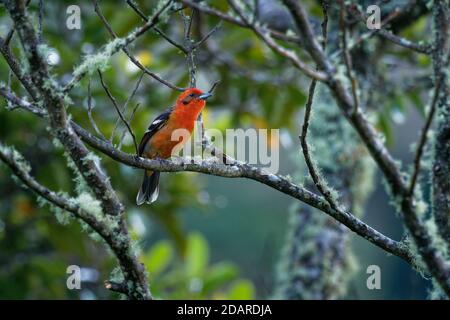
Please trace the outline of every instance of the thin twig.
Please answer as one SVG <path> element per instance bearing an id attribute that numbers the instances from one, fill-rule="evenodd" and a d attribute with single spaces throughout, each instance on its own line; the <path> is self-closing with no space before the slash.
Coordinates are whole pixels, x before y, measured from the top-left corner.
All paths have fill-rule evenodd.
<path id="1" fill-rule="evenodd" d="M 332 194 L 332 190 L 327 185 L 325 181 L 319 176 L 318 169 L 313 161 L 309 150 L 309 146 L 307 140 L 307 136 L 311 115 L 317 81 L 314 78 L 310 84 L 308 97 L 305 109 L 305 113 L 300 138 L 303 154 L 311 177 L 315 186 L 334 210 L 339 211 L 339 207 Z M 325 51 L 327 40 L 328 14 L 327 10 L 328 3 L 325 1 L 322 2 L 322 9 L 324 17 L 322 24 L 322 39 L 323 37 L 322 47 Z"/>
<path id="2" fill-rule="evenodd" d="M 313 79 L 309 88 L 309 93 L 307 103 L 306 103 L 304 120 L 302 128 L 302 132 L 300 136 L 300 139 L 304 157 L 311 177 L 315 185 L 319 191 L 334 210 L 338 211 L 339 209 L 330 189 L 326 185 L 325 183 L 319 175 L 316 166 L 313 161 L 309 152 L 309 147 L 306 139 L 309 125 L 312 107 L 315 90 L 317 81 Z"/>
<path id="3" fill-rule="evenodd" d="M 218 24 L 209 31 L 203 38 L 193 45 L 194 48 L 197 48 L 207 41 L 208 39 L 222 27 L 223 23 L 222 19 Z"/>
<path id="4" fill-rule="evenodd" d="M 346 9 L 345 5 L 344 0 L 340 0 L 340 23 L 342 47 L 344 61 L 346 68 L 346 73 L 351 85 L 351 90 L 353 98 L 353 105 L 354 103 L 353 113 L 357 113 L 359 106 L 359 102 L 357 84 L 356 78 L 353 71 L 352 62 L 351 56 L 347 46 L 347 37 L 346 14 Z"/>
<path id="5" fill-rule="evenodd" d="M 91 124 L 95 131 L 102 139 L 107 140 L 98 127 L 94 119 L 92 114 L 93 108 L 92 99 L 91 84 L 91 80 L 89 77 L 88 84 L 88 96 L 87 100 L 88 112 L 88 117 Z"/>
<path id="6" fill-rule="evenodd" d="M 425 145 L 426 145 L 428 133 L 429 130 L 433 121 L 434 116 L 436 109 L 437 102 L 439 97 L 442 82 L 440 77 L 436 82 L 433 96 L 429 112 L 424 127 L 422 128 L 419 140 L 419 143 L 417 147 L 414 159 L 414 167 L 410 182 L 409 190 L 408 192 L 409 196 L 413 196 L 416 183 L 421 167 L 421 160 Z"/>
<path id="7" fill-rule="evenodd" d="M 134 57 L 128 49 L 127 46 L 123 46 L 121 49 L 129 58 L 132 63 L 146 74 L 163 84 L 172 89 L 180 92 L 185 90 L 185 88 L 182 88 L 175 85 L 162 78 L 155 73 L 152 72 L 142 64 L 139 60 Z M 99 5 L 97 0 L 93 0 L 94 5 L 94 9 L 97 14 L 102 21 L 112 38 L 114 39 L 118 38 L 117 34 L 113 30 L 111 26 L 102 13 Z M 150 19 L 146 18 L 146 23 L 150 23 Z"/>
<path id="8" fill-rule="evenodd" d="M 127 99 L 122 108 L 122 113 L 126 113 L 127 107 L 128 109 L 129 102 L 133 99 L 137 92 L 141 83 L 144 73 L 142 73 L 138 79 L 133 89 L 131 94 Z M 120 122 L 120 121 L 119 117 L 116 121 L 110 136 L 110 142 L 112 143 L 117 129 Z"/>
<path id="9" fill-rule="evenodd" d="M 197 10 L 193 9 L 192 8 L 192 12 L 190 16 L 185 15 L 183 12 L 180 13 L 183 19 L 184 25 L 184 46 L 187 50 L 186 57 L 189 75 L 189 87 L 193 88 L 196 87 L 196 71 L 195 58 L 194 56 L 195 52 L 195 48 L 192 41 L 191 37 L 191 33 L 193 21 L 195 17 Z"/>
<path id="10" fill-rule="evenodd" d="M 98 52 L 96 55 L 108 56 L 109 57 L 126 47 L 146 32 L 154 27 L 157 23 L 161 14 L 169 7 L 173 0 L 169 0 L 143 25 L 130 33 L 125 37 L 121 39 L 124 41 L 117 42 L 113 48 L 105 48 Z M 82 78 L 90 71 L 89 67 L 81 63 L 82 69 L 76 68 L 77 72 L 69 82 L 63 89 L 63 93 L 68 93 L 73 87 L 77 85 Z M 180 91 L 184 90 L 175 86 L 160 78 L 155 74 L 146 69 L 143 65 L 138 62 L 132 55 L 129 55 L 129 58 L 142 70 L 146 72 L 146 73 L 172 89 Z M 85 59 L 89 59 L 92 57 L 88 57 Z"/>
<path id="11" fill-rule="evenodd" d="M 43 0 L 39 0 L 38 5 L 38 38 L 39 42 L 42 42 L 43 32 L 43 23 L 44 9 L 44 5 Z"/>
<path id="12" fill-rule="evenodd" d="M 132 137 L 135 148 L 136 154 L 138 154 L 138 145 L 136 141 L 136 138 L 134 133 L 119 107 L 116 100 L 108 88 L 105 82 L 104 82 L 102 74 L 100 70 L 97 70 L 100 78 L 101 84 L 115 108 L 120 118 L 125 125 L 127 127 L 128 131 Z"/>
<path id="13" fill-rule="evenodd" d="M 398 36 L 387 30 L 383 28 L 379 28 L 371 31 L 360 37 L 361 41 L 370 37 L 375 34 L 376 34 L 389 41 L 400 46 L 422 54 L 430 54 L 431 50 L 431 46 L 427 45 L 418 44 L 408 39 Z M 352 6 L 351 10 L 354 14 L 361 22 L 365 24 L 367 20 L 365 14 L 359 11 L 356 6 Z M 382 24 L 384 25 L 394 18 L 400 15 L 401 10 L 397 8 L 386 18 L 386 21 Z M 360 43 L 358 39 L 350 49 L 350 50 Z"/>
<path id="14" fill-rule="evenodd" d="M 251 25 L 244 21 L 222 12 L 211 7 L 206 6 L 202 4 L 189 0 L 180 0 L 180 2 L 189 7 L 193 9 L 197 9 L 197 10 L 206 14 L 218 17 L 221 20 L 234 24 L 238 26 L 247 28 Z M 264 33 L 268 33 L 271 37 L 288 42 L 298 43 L 300 39 L 298 36 L 294 35 L 294 36 L 290 35 L 270 29 L 264 28 L 263 31 Z"/>
<path id="15" fill-rule="evenodd" d="M 245 16 L 245 15 L 236 3 L 232 0 L 228 0 L 228 2 L 233 10 L 234 10 L 244 23 L 248 27 L 252 29 L 258 37 L 262 39 L 272 50 L 291 61 L 293 65 L 302 71 L 306 75 L 310 77 L 319 81 L 326 81 L 328 78 L 328 76 L 322 72 L 313 70 L 302 61 L 294 51 L 290 50 L 279 45 L 269 36 L 260 28 L 254 24 L 251 24 L 249 20 Z"/>
<path id="16" fill-rule="evenodd" d="M 158 27 L 154 27 L 154 30 L 159 34 L 167 41 L 171 44 L 176 47 L 181 51 L 186 54 L 187 52 L 186 48 L 172 39 L 167 35 L 160 29 Z M 147 22 L 148 18 L 137 5 L 134 1 L 130 0 L 126 0 L 126 2 L 141 18 L 142 19 Z"/>
<path id="17" fill-rule="evenodd" d="M 36 101 L 39 95 L 36 89 L 33 85 L 29 74 L 25 72 L 21 66 L 21 63 L 14 56 L 9 46 L 6 42 L 6 40 L 3 40 L 0 36 L 0 51 L 9 66 L 10 70 L 12 70 L 16 77 L 31 97 L 32 99 Z"/>
<path id="18" fill-rule="evenodd" d="M 128 122 L 131 124 L 134 119 L 135 115 L 137 111 L 140 106 L 140 102 L 139 104 L 138 102 L 132 110 L 130 117 L 129 116 Z M 123 142 L 125 137 L 126 132 L 124 129 L 121 134 L 121 135 L 117 149 L 121 150 Z"/>

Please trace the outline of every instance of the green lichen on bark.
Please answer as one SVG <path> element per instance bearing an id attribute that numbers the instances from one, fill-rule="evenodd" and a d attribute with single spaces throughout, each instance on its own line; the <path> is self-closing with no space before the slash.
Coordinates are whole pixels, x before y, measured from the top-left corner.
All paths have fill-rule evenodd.
<path id="1" fill-rule="evenodd" d="M 347 285 L 358 268 L 357 263 L 352 251 L 349 239 L 349 230 L 329 217 L 316 210 L 296 202 L 290 210 L 289 230 L 277 272 L 277 285 L 275 293 L 275 298 L 292 299 L 335 299 L 344 297 L 347 292 Z M 340 115 L 338 109 L 328 97 L 326 91 L 318 90 L 314 107 L 315 112 L 311 120 L 309 140 L 314 147 L 311 153 L 322 173 L 323 179 L 339 191 L 341 204 L 361 217 L 365 202 L 373 189 L 374 164 L 364 148 L 360 143 L 353 130 Z M 302 155 L 296 155 L 300 167 L 298 175 L 304 175 L 306 171 L 303 161 Z"/>
<path id="2" fill-rule="evenodd" d="M 78 67 L 74 69 L 73 73 L 74 77 L 78 77 L 84 74 L 91 74 L 97 71 L 97 70 L 104 71 L 109 67 L 110 61 L 111 56 L 119 50 L 125 44 L 125 40 L 121 38 L 117 38 L 106 44 L 104 49 L 95 54 L 87 56 L 84 60 Z"/>

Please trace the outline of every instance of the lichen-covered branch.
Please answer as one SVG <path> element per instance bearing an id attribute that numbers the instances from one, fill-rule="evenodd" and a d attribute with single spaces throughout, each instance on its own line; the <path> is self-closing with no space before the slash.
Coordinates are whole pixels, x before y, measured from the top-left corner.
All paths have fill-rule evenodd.
<path id="1" fill-rule="evenodd" d="M 109 43 L 101 50 L 95 54 L 88 56 L 79 66 L 74 69 L 73 77 L 69 83 L 63 88 L 63 92 L 66 93 L 70 91 L 86 74 L 91 73 L 98 69 L 102 71 L 106 66 L 110 58 L 116 53 L 125 48 L 146 32 L 152 28 L 157 24 L 159 18 L 170 5 L 173 0 L 168 0 L 165 4 L 158 9 L 149 19 L 145 24 L 131 32 L 126 37 L 120 38 L 115 38 L 115 40 Z M 133 63 L 134 63 L 152 77 L 157 78 L 157 80 L 164 83 L 170 87 L 170 84 L 144 68 L 137 60 L 133 58 L 131 54 L 129 56 Z M 180 88 L 173 87 L 175 89 L 181 91 Z"/>
<path id="2" fill-rule="evenodd" d="M 450 92 L 449 79 L 448 74 L 450 46 L 449 42 L 450 30 L 450 8 L 447 1 L 438 1 L 433 7 L 435 42 L 433 49 L 432 58 L 433 62 L 435 87 L 442 86 L 441 90 L 437 94 L 437 125 L 434 144 L 434 159 L 432 167 L 432 209 L 434 218 L 440 235 L 447 243 L 447 247 L 450 252 L 450 103 L 449 98 Z M 432 108 L 429 113 L 433 112 Z"/>
<path id="3" fill-rule="evenodd" d="M 195 161 L 193 162 L 189 159 L 182 159 L 175 162 L 167 160 L 150 160 L 130 155 L 115 148 L 108 141 L 104 141 L 96 137 L 73 121 L 70 122 L 73 129 L 80 137 L 85 142 L 93 148 L 101 152 L 115 160 L 133 167 L 164 172 L 173 172 L 190 171 L 231 178 L 247 178 L 264 184 L 290 196 L 324 212 L 343 224 L 360 236 L 378 246 L 387 252 L 400 257 L 409 263 L 413 263 L 413 257 L 407 248 L 397 241 L 393 240 L 374 229 L 357 218 L 352 214 L 348 212 L 333 210 L 325 199 L 322 198 L 302 187 L 292 183 L 286 178 L 279 175 L 270 174 L 259 168 L 248 165 L 231 159 L 217 150 L 213 149 L 212 154 L 220 159 L 220 161 L 212 160 Z M 19 102 L 21 107 L 28 110 L 30 106 L 15 96 L 14 101 Z M 225 166 L 223 162 L 230 164 Z M 225 162 L 221 159 L 225 157 Z"/>
<path id="4" fill-rule="evenodd" d="M 11 169 L 13 173 L 25 186 L 57 208 L 70 213 L 81 222 L 85 223 L 101 237 L 110 248 L 115 255 L 122 268 L 125 279 L 131 280 L 131 283 L 121 283 L 123 290 L 120 292 L 133 299 L 144 298 L 150 298 L 147 286 L 143 287 L 136 286 L 132 279 L 142 277 L 146 274 L 143 267 L 137 260 L 131 247 L 131 241 L 128 233 L 124 233 L 122 223 L 119 217 L 105 216 L 97 206 L 95 200 L 88 195 L 81 195 L 77 198 L 71 198 L 65 195 L 49 190 L 34 179 L 30 173 L 30 167 L 21 154 L 11 147 L 6 146 L 0 142 L 0 161 L 4 163 Z M 141 281 L 146 284 L 145 276 Z M 111 290 L 114 288 L 109 288 L 106 281 L 106 288 Z"/>
<path id="5" fill-rule="evenodd" d="M 318 214 L 316 209 L 297 203 L 289 209 L 289 218 L 288 231 L 277 272 L 277 284 L 274 298 L 293 299 L 341 299 L 346 297 L 349 282 L 357 269 L 357 258 L 353 254 L 348 230 L 329 217 Z M 310 141 L 315 147 L 316 153 L 321 155 L 317 160 L 322 172 L 322 176 L 339 192 L 341 205 L 349 209 L 358 217 L 363 214 L 366 199 L 370 196 L 373 185 L 373 176 L 375 165 L 357 138 L 354 132 L 345 120 L 339 116 L 339 110 L 325 90 L 319 86 L 317 101 L 314 106 L 315 113 L 311 123 L 310 134 Z M 299 169 L 297 175 L 302 176 L 306 170 L 304 165 L 300 160 L 297 165 Z"/>
<path id="6" fill-rule="evenodd" d="M 128 57 L 132 63 L 146 74 L 168 87 L 174 90 L 181 91 L 185 89 L 177 86 L 160 77 L 156 73 L 152 72 L 141 63 L 129 50 L 127 46 L 123 46 L 121 49 Z M 93 0 L 94 5 L 94 9 L 97 14 L 102 21 L 111 37 L 117 40 L 118 38 L 117 34 L 115 33 L 110 25 L 104 16 L 97 1 Z M 147 18 L 144 14 L 145 20 L 147 24 L 153 21 L 157 21 L 159 15 L 163 13 L 163 9 L 159 10 L 152 18 Z M 137 9 L 136 5 L 129 5 L 133 7 L 131 8 Z M 157 29 L 155 26 L 156 22 L 152 25 L 155 30 Z"/>
<path id="7" fill-rule="evenodd" d="M 433 244 L 433 242 L 427 229 L 418 216 L 414 204 L 413 198 L 408 196 L 408 188 L 405 180 L 396 163 L 386 148 L 380 140 L 374 129 L 360 109 L 355 110 L 354 105 L 347 91 L 339 80 L 333 77 L 334 69 L 321 49 L 313 33 L 305 12 L 301 4 L 294 0 L 282 0 L 291 12 L 304 39 L 306 49 L 319 66 L 329 75 L 328 85 L 334 97 L 344 114 L 357 131 L 386 178 L 394 195 L 400 198 L 400 206 L 406 226 L 411 233 L 422 257 L 429 271 L 439 283 L 446 293 L 450 296 L 450 267 L 446 264 L 445 259 Z"/>
<path id="8" fill-rule="evenodd" d="M 125 220 L 123 216 L 124 207 L 118 198 L 107 177 L 73 129 L 65 108 L 65 97 L 62 90 L 49 72 L 48 67 L 42 54 L 42 49 L 33 26 L 26 12 L 24 1 L 3 1 L 14 23 L 14 27 L 18 34 L 26 55 L 30 70 L 29 77 L 24 79 L 23 83 L 33 87 L 38 94 L 39 106 L 45 106 L 45 113 L 52 133 L 62 145 L 88 186 L 101 207 L 100 215 L 115 217 L 119 222 L 113 249 L 120 262 L 125 281 L 130 281 L 129 293 L 128 298 L 144 299 L 151 298 L 144 269 L 130 249 L 131 245 Z M 131 41 L 140 34 L 136 33 L 128 37 L 125 42 Z M 35 106 L 33 110 L 39 110 L 43 108 Z"/>

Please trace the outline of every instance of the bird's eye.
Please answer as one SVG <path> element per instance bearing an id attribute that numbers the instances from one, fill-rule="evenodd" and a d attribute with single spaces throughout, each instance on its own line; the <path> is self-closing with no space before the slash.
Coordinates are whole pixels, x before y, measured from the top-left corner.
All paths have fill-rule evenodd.
<path id="1" fill-rule="evenodd" d="M 188 96 L 190 97 L 194 97 L 195 95 L 196 94 L 192 93 Z"/>

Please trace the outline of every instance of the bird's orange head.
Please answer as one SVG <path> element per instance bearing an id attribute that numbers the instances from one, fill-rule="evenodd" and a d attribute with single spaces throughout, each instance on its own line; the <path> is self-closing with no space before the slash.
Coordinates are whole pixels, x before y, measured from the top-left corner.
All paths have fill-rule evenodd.
<path id="1" fill-rule="evenodd" d="M 199 88 L 189 88 L 182 93 L 177 100 L 176 105 L 176 110 L 185 113 L 199 113 L 205 107 L 206 101 L 212 94 L 208 92 L 206 93 L 202 92 Z"/>

